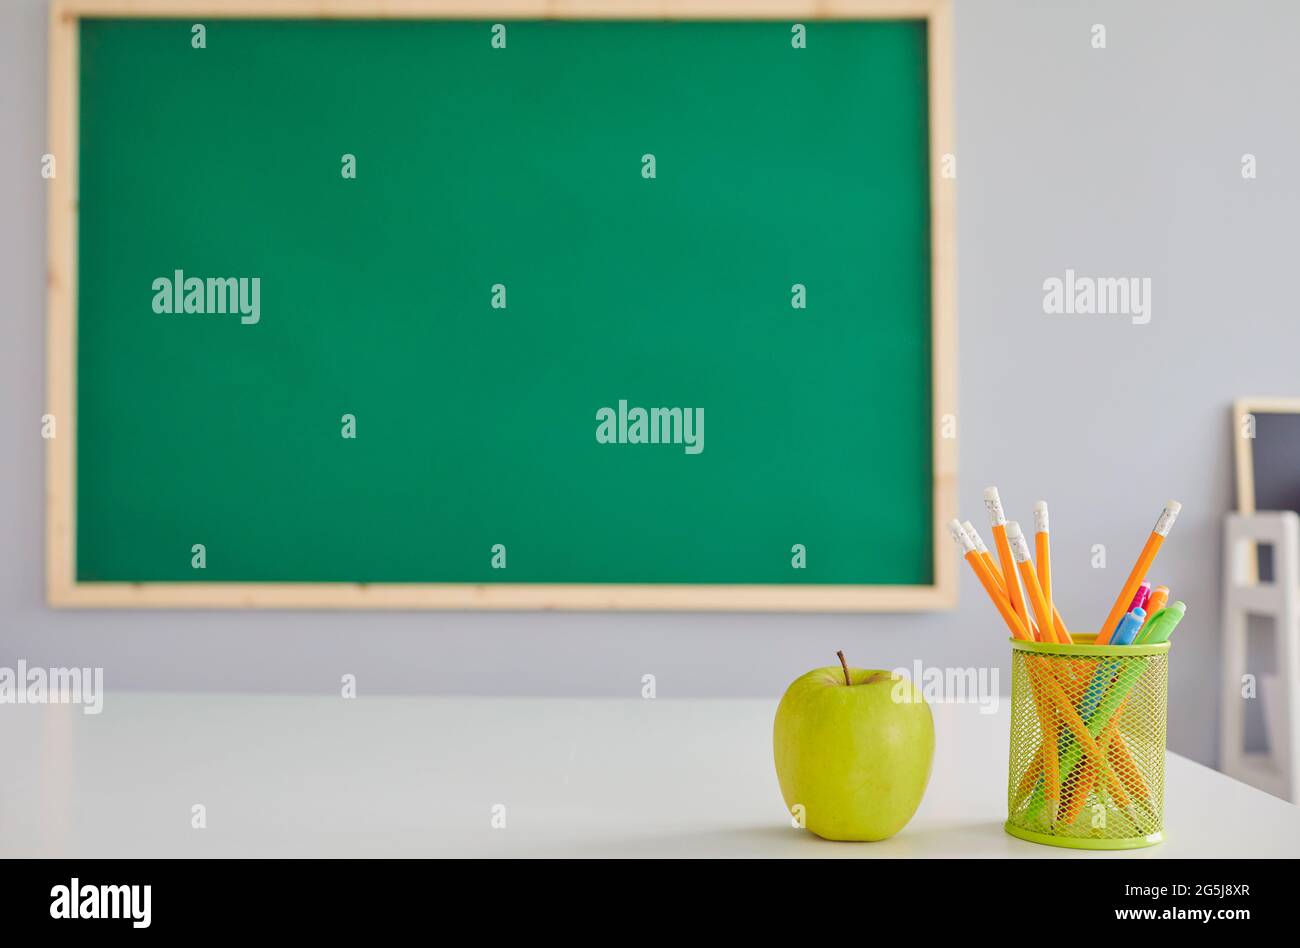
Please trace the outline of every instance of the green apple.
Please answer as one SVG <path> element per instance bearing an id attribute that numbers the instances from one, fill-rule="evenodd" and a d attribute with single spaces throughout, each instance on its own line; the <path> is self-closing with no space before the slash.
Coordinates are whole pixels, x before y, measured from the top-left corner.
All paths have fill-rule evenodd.
<path id="1" fill-rule="evenodd" d="M 841 667 L 816 668 L 792 682 L 776 711 L 773 742 L 777 775 L 787 809 L 803 818 L 806 829 L 829 840 L 875 841 L 891 837 L 906 825 L 919 806 L 931 773 L 934 745 L 933 717 L 919 690 L 909 679 L 881 670 L 849 669 L 840 651 Z"/>

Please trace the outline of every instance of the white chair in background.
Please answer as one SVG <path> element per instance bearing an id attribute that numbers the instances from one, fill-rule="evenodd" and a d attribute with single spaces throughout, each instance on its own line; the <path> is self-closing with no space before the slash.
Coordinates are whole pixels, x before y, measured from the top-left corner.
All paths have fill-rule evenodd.
<path id="1" fill-rule="evenodd" d="M 1225 525 L 1223 625 L 1223 651 L 1220 716 L 1220 767 L 1225 774 L 1295 803 L 1300 803 L 1300 703 L 1296 694 L 1300 681 L 1300 516 L 1292 511 L 1227 514 Z M 1277 674 L 1268 677 L 1268 686 L 1276 691 L 1269 696 L 1264 716 L 1269 748 L 1268 752 L 1247 752 L 1244 723 L 1247 698 L 1243 697 L 1244 676 L 1254 674 L 1258 688 L 1260 675 L 1247 667 L 1248 620 L 1252 614 L 1273 619 Z M 1268 544 L 1272 550 L 1272 583 L 1259 583 L 1257 576 L 1257 544 Z"/>

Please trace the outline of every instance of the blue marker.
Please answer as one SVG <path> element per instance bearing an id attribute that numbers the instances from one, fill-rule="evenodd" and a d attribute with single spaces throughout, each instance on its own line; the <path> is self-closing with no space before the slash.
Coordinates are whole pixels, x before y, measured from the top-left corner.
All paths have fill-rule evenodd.
<path id="1" fill-rule="evenodd" d="M 1142 608 L 1134 608 L 1120 621 L 1112 640 L 1112 644 L 1122 646 L 1131 645 L 1146 618 L 1146 611 Z"/>
<path id="2" fill-rule="evenodd" d="M 1101 660 L 1079 704 L 1079 714 L 1086 722 L 1095 709 L 1120 669 L 1122 660 Z M 1120 621 L 1110 645 L 1121 646 L 1130 645 L 1145 621 L 1146 614 L 1143 608 L 1135 608 Z"/>

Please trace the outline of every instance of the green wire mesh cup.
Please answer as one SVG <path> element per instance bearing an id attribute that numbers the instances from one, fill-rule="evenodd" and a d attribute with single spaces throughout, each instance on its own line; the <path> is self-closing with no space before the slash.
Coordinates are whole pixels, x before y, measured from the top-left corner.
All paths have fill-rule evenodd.
<path id="1" fill-rule="evenodd" d="M 1019 838 L 1044 844 L 1083 849 L 1128 849 L 1153 845 L 1163 840 L 1163 820 L 1169 643 L 1129 646 L 1093 645 L 1095 635 L 1074 634 L 1072 645 L 1012 640 L 1012 690 L 1007 832 Z"/>

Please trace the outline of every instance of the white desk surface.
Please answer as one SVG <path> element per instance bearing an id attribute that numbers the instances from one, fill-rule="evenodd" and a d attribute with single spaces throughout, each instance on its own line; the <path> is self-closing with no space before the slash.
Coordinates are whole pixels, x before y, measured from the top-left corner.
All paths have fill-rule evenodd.
<path id="1" fill-rule="evenodd" d="M 1168 755 L 1166 843 L 1129 853 L 1081 853 L 1023 842 L 1003 833 L 1009 710 L 983 716 L 974 705 L 935 705 L 937 748 L 929 789 L 915 818 L 898 836 L 880 843 L 829 843 L 789 826 L 774 774 L 770 734 L 776 700 L 501 699 L 141 694 L 108 693 L 99 716 L 86 716 L 78 706 L 0 706 L 0 741 L 5 763 L 0 787 L 0 856 L 141 857 L 196 856 L 963 857 L 1300 857 L 1300 809 L 1177 755 Z M 207 829 L 191 829 L 191 806 L 206 805 Z M 493 804 L 506 805 L 506 829 L 491 828 Z"/>

